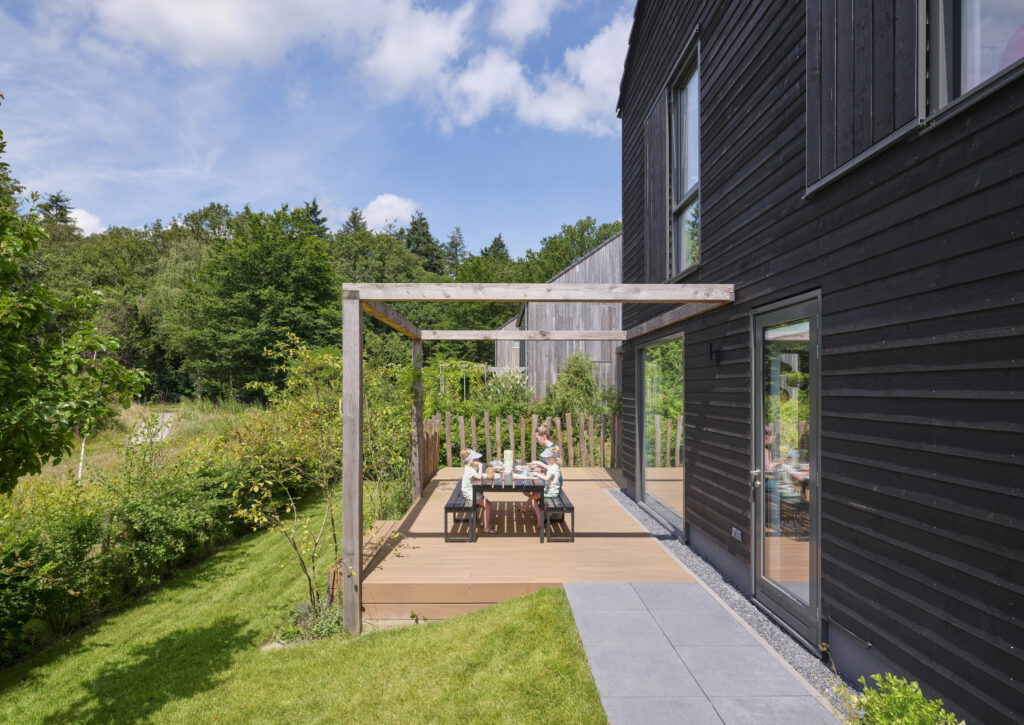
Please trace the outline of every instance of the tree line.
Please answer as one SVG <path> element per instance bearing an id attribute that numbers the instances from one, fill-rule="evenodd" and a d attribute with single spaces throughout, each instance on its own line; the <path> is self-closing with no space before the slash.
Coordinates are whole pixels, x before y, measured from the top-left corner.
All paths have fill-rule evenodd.
<path id="1" fill-rule="evenodd" d="M 265 352 L 291 333 L 312 347 L 341 345 L 340 285 L 345 282 L 543 282 L 619 230 L 619 222 L 600 224 L 590 217 L 566 225 L 515 259 L 499 233 L 477 253 L 471 253 L 458 226 L 442 241 L 434 236 L 424 213 L 416 212 L 405 226 L 391 225 L 380 231 L 369 230 L 361 211 L 354 208 L 340 229 L 332 232 L 316 198 L 299 206 L 260 212 L 247 206 L 236 212 L 220 202 L 180 215 L 166 223 L 157 220 L 141 228 L 115 227 L 87 236 L 75 225 L 68 196 L 58 191 L 45 197 L 34 211 L 44 234 L 23 265 L 26 279 L 65 297 L 87 295 L 96 301 L 94 320 L 98 330 L 118 340 L 112 356 L 127 368 L 143 369 L 148 377 L 141 395 L 151 399 L 176 400 L 187 396 L 252 398 L 249 382 L 273 382 L 279 374 Z M 402 314 L 422 328 L 481 329 L 496 328 L 516 313 L 516 305 L 497 303 L 421 303 L 398 306 Z M 383 364 L 408 361 L 407 343 L 381 323 L 366 321 L 366 359 Z M 426 343 L 426 356 L 484 362 L 493 361 L 493 342 L 442 342 Z"/>

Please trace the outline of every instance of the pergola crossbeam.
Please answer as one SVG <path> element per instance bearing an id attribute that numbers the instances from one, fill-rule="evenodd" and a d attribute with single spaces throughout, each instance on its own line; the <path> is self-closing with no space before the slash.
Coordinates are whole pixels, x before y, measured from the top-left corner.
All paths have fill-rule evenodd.
<path id="1" fill-rule="evenodd" d="M 412 323 L 407 320 L 391 306 L 385 303 L 369 301 L 360 299 L 362 309 L 371 316 L 413 340 L 421 339 L 421 331 Z M 349 289 L 346 284 L 345 289 Z"/>
<path id="2" fill-rule="evenodd" d="M 613 341 L 623 341 L 627 339 L 625 331 L 619 330 L 608 331 L 592 330 L 585 331 L 563 330 L 529 330 L 508 329 L 504 330 L 422 330 L 420 339 L 427 341 L 455 340 L 460 341 Z"/>
<path id="3" fill-rule="evenodd" d="M 704 303 L 692 303 L 679 306 L 624 331 L 626 340 L 632 340 L 660 329 L 699 315 L 723 305 L 724 303 L 717 302 L 706 302 Z"/>
<path id="4" fill-rule="evenodd" d="M 422 302 L 436 301 L 459 302 L 562 302 L 680 304 L 695 302 L 731 302 L 734 298 L 733 285 L 691 284 L 600 284 L 452 283 L 425 284 L 409 283 L 384 283 L 378 284 L 350 283 L 343 285 L 344 289 L 356 291 L 363 301 L 399 301 Z"/>

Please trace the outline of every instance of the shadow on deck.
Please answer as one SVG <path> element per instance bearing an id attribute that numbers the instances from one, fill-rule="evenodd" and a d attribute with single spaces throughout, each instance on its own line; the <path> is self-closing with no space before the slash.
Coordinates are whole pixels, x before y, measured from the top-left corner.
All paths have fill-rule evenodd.
<path id="1" fill-rule="evenodd" d="M 496 535 L 481 534 L 475 543 L 445 543 L 443 535 L 443 506 L 461 474 L 458 468 L 441 469 L 425 490 L 424 496 L 399 522 L 380 522 L 365 548 L 363 589 L 364 619 L 378 622 L 417 619 L 445 619 L 564 582 L 671 582 L 692 581 L 690 574 L 604 490 L 618 488 L 612 470 L 601 468 L 565 468 L 566 489 L 576 507 L 576 541 L 572 543 L 540 543 L 534 515 L 515 511 L 524 498 L 521 494 L 487 493 L 495 505 Z"/>

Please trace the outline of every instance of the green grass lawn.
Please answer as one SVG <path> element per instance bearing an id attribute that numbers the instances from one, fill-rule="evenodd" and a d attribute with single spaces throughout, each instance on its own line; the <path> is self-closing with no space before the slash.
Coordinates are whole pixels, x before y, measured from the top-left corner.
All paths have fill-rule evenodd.
<path id="1" fill-rule="evenodd" d="M 550 589 L 453 620 L 263 652 L 258 647 L 270 639 L 303 596 L 304 587 L 283 537 L 273 531 L 250 537 L 182 575 L 126 611 L 99 622 L 30 659 L 0 673 L 0 723 L 102 723 L 142 721 L 184 723 L 602 723 L 606 720 L 562 589 Z"/>

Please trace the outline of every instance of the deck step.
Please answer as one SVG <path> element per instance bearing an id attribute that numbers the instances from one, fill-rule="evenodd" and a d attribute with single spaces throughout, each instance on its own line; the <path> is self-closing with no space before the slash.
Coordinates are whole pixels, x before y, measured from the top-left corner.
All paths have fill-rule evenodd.
<path id="1" fill-rule="evenodd" d="M 363 598 L 364 608 L 364 618 L 373 620 L 382 619 L 404 619 L 414 612 L 419 619 L 445 619 L 490 606 L 497 603 L 535 592 L 542 588 L 562 585 L 554 582 L 523 582 L 479 583 L 456 582 L 446 583 L 374 583 L 364 582 Z"/>

